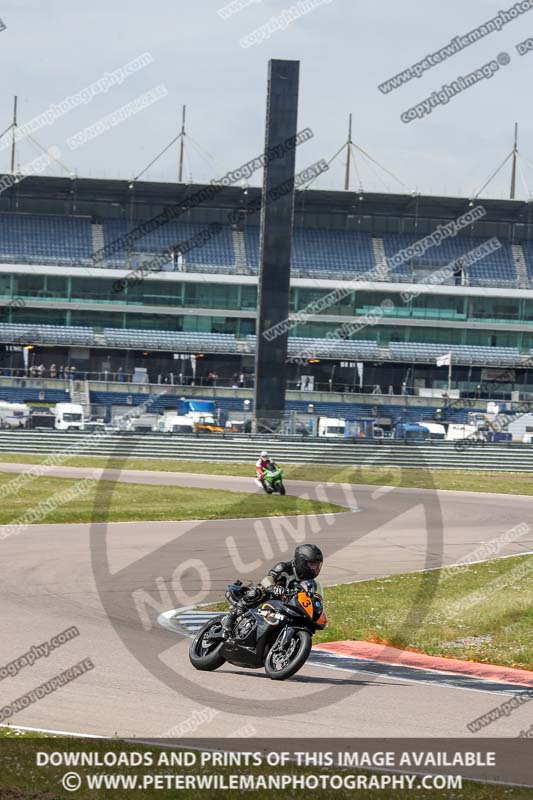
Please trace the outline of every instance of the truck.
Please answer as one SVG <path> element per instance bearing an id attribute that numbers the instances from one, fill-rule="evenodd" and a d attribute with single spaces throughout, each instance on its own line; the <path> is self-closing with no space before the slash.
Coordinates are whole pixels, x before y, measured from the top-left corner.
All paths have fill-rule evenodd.
<path id="1" fill-rule="evenodd" d="M 206 400 L 188 400 L 183 398 L 178 401 L 177 410 L 178 416 L 185 416 L 193 422 L 195 432 L 224 433 L 224 429 L 218 422 L 215 402 Z"/>
<path id="2" fill-rule="evenodd" d="M 171 434 L 194 433 L 194 423 L 191 417 L 174 414 L 167 414 L 158 420 L 157 429 L 159 432 Z"/>
<path id="3" fill-rule="evenodd" d="M 469 424 L 449 423 L 446 435 L 446 441 L 457 441 L 465 439 L 474 440 L 483 440 L 483 436 L 476 425 Z"/>
<path id="4" fill-rule="evenodd" d="M 20 403 L 0 402 L 0 427 L 5 428 L 14 428 L 25 427 L 28 423 L 31 411 L 29 406 L 24 403 Z"/>
<path id="5" fill-rule="evenodd" d="M 345 433 L 345 419 L 324 417 L 320 417 L 318 423 L 318 437 L 343 438 Z"/>
<path id="6" fill-rule="evenodd" d="M 429 432 L 429 438 L 432 440 L 445 440 L 446 436 L 446 429 L 444 425 L 428 420 L 420 420 L 420 425 L 426 428 Z"/>
<path id="7" fill-rule="evenodd" d="M 55 416 L 52 409 L 48 407 L 34 406 L 30 408 L 31 412 L 30 421 L 30 427 L 35 428 L 54 429 L 55 425 Z"/>
<path id="8" fill-rule="evenodd" d="M 405 441 L 424 441 L 428 439 L 430 435 L 429 429 L 423 425 L 412 422 L 398 422 L 394 429 L 394 439 L 401 439 Z"/>
<path id="9" fill-rule="evenodd" d="M 146 414 L 132 415 L 125 420 L 124 429 L 129 432 L 136 433 L 149 433 L 156 429 L 158 421 L 158 415 L 154 413 L 144 413 Z"/>
<path id="10" fill-rule="evenodd" d="M 56 403 L 54 413 L 55 418 L 54 427 L 57 430 L 84 430 L 85 423 L 83 407 L 79 404 L 69 403 Z"/>

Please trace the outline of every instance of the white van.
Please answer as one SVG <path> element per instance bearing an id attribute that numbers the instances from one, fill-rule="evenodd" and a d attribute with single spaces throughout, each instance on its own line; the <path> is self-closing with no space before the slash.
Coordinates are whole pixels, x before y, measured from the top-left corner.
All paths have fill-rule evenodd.
<path id="1" fill-rule="evenodd" d="M 447 430 L 446 439 L 448 441 L 456 441 L 466 439 L 483 439 L 477 428 L 473 425 L 453 423 L 450 423 Z"/>
<path id="2" fill-rule="evenodd" d="M 318 436 L 322 436 L 334 438 L 343 438 L 345 431 L 345 419 L 321 417 L 318 424 Z"/>
<path id="3" fill-rule="evenodd" d="M 30 416 L 30 407 L 23 403 L 18 403 L 0 402 L 0 427 L 11 428 L 16 428 L 25 426 Z"/>
<path id="4" fill-rule="evenodd" d="M 194 421 L 191 417 L 172 414 L 166 414 L 163 418 L 158 420 L 157 427 L 158 431 L 171 434 L 192 433 L 194 432 Z"/>
<path id="5" fill-rule="evenodd" d="M 55 420 L 54 426 L 56 430 L 84 430 L 85 423 L 84 416 L 84 412 L 82 406 L 78 404 L 66 403 L 57 403 L 54 410 Z"/>
<path id="6" fill-rule="evenodd" d="M 428 429 L 430 436 L 428 437 L 432 440 L 442 440 L 446 439 L 446 429 L 442 424 L 431 421 L 422 420 L 419 424 Z"/>

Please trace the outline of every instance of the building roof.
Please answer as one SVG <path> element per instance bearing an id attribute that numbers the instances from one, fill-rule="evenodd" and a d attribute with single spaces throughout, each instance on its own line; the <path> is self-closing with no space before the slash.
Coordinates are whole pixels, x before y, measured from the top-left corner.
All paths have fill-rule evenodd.
<path id="1" fill-rule="evenodd" d="M 157 213 L 157 207 L 178 203 L 206 186 L 206 184 L 186 184 L 102 179 L 36 176 L 30 176 L 0 195 L 0 211 L 37 211 L 53 213 L 90 214 L 90 205 L 109 206 L 109 216 L 116 216 L 133 204 Z M 438 220 L 455 219 L 468 211 L 474 205 L 482 204 L 486 210 L 485 222 L 533 224 L 533 203 L 520 200 L 486 199 L 471 200 L 465 197 L 449 197 L 413 194 L 372 193 L 348 191 L 318 190 L 311 189 L 296 191 L 296 211 L 305 213 L 365 217 L 413 218 Z M 201 205 L 207 208 L 231 209 L 245 206 L 259 197 L 262 189 L 255 187 L 221 187 L 215 198 Z"/>

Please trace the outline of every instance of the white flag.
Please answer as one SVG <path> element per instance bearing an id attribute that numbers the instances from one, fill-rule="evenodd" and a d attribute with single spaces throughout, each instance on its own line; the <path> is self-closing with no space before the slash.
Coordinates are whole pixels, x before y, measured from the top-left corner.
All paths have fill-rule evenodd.
<path id="1" fill-rule="evenodd" d="M 437 358 L 436 361 L 436 365 L 437 367 L 446 366 L 450 366 L 451 364 L 452 353 L 450 352 L 446 354 Z"/>

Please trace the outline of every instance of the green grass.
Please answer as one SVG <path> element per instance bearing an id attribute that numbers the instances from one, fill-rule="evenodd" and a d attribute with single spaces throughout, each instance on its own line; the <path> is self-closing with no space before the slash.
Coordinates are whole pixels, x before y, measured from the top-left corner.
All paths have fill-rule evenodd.
<path id="1" fill-rule="evenodd" d="M 325 588 L 325 605 L 328 617 L 328 627 L 314 636 L 314 643 L 348 640 L 377 642 L 404 649 L 423 652 L 435 656 L 448 657 L 533 670 L 533 556 L 522 556 L 514 558 L 493 560 L 474 565 L 400 575 Z M 458 614 L 452 613 L 456 604 L 478 590 L 483 594 L 481 601 Z M 202 610 L 224 611 L 228 607 L 226 602 L 211 605 Z M 472 637 L 489 637 L 477 642 L 460 644 L 460 641 Z M 516 571 L 520 572 L 528 564 L 530 572 L 517 578 Z"/>
<path id="2" fill-rule="evenodd" d="M 28 731 L 22 730 L 10 723 L 0 725 L 0 739 L 27 738 L 37 738 L 46 737 L 48 736 L 37 731 Z"/>
<path id="3" fill-rule="evenodd" d="M 533 495 L 533 473 L 509 472 L 404 468 L 391 466 L 386 468 L 361 466 L 357 467 L 343 467 L 315 464 L 283 464 L 284 478 L 288 480 L 301 480 L 317 482 L 341 482 L 357 484 L 396 486 L 406 488 L 422 488 L 527 495 Z M 130 458 L 110 458 L 94 456 L 74 456 L 62 462 L 66 466 L 105 467 L 111 469 L 125 469 L 176 472 L 187 472 L 201 474 L 255 477 L 255 465 L 250 462 L 215 462 L 168 459 Z M 30 463 L 43 463 L 47 457 L 14 453 L 0 453 L 0 462 Z"/>
<path id="4" fill-rule="evenodd" d="M 514 558 L 493 560 L 479 564 L 423 573 L 406 574 L 326 588 L 325 601 L 330 625 L 315 637 L 316 643 L 347 639 L 383 642 L 397 647 L 421 651 L 432 655 L 472 660 L 533 670 L 533 556 L 522 556 Z M 451 613 L 457 603 L 477 590 L 482 593 L 481 602 L 466 608 L 459 614 Z M 490 637 L 473 644 L 452 644 L 468 637 Z M 524 567 L 532 570 L 523 576 L 519 574 Z"/>
<path id="5" fill-rule="evenodd" d="M 2 743 L 2 769 L 0 775 L 0 800 L 67 800 L 70 796 L 83 800 L 129 800 L 134 794 L 133 789 L 94 789 L 89 791 L 85 783 L 76 792 L 67 792 L 61 786 L 61 779 L 65 773 L 74 771 L 81 776 L 104 774 L 143 775 L 181 774 L 218 775 L 226 777 L 232 774 L 291 774 L 306 775 L 327 774 L 328 770 L 317 768 L 299 768 L 292 764 L 280 768 L 267 766 L 235 768 L 196 764 L 188 767 L 168 767 L 157 763 L 165 748 L 136 745 L 118 740 L 85 740 L 73 738 L 23 736 L 5 739 Z M 37 766 L 37 752 L 96 752 L 103 758 L 105 753 L 148 752 L 153 753 L 153 765 L 137 767 L 95 767 Z M 530 788 L 489 785 L 464 781 L 461 789 L 445 790 L 414 788 L 412 794 L 419 800 L 433 800 L 437 797 L 447 798 L 456 797 L 465 800 L 531 800 Z M 296 800 L 312 797 L 318 800 L 350 800 L 356 796 L 359 800 L 399 800 L 407 795 L 407 790 L 389 789 L 330 790 L 286 789 L 281 795 Z M 230 800 L 241 795 L 234 791 L 156 789 L 150 787 L 135 793 L 147 800 L 169 800 L 181 797 L 191 800 Z M 266 800 L 281 793 L 274 790 L 253 790 L 241 794 L 252 800 Z M 253 739 L 243 739 L 241 751 L 256 750 Z M 369 775 L 368 770 L 348 769 L 349 774 Z M 300 740 L 296 749 L 304 751 L 303 740 Z M 342 770 L 332 768 L 329 772 L 340 775 Z M 374 770 L 373 775 L 380 775 L 379 770 Z M 329 750 L 326 742 L 324 750 Z M 404 768 L 398 772 L 407 772 Z"/>
<path id="6" fill-rule="evenodd" d="M 61 499 L 61 493 L 78 488 L 85 490 L 54 508 L 42 508 L 42 514 L 32 522 L 63 523 L 101 521 L 160 520 L 242 518 L 338 512 L 347 510 L 337 505 L 315 500 L 308 500 L 295 497 L 218 490 L 122 483 L 109 481 L 98 481 L 97 485 L 82 484 L 79 479 L 36 477 L 21 491 L 10 493 L 5 488 L 16 476 L 12 474 L 0 474 L 0 524 L 21 523 L 25 521 L 23 515 L 50 499 L 53 504 Z"/>

